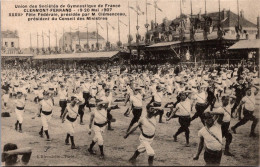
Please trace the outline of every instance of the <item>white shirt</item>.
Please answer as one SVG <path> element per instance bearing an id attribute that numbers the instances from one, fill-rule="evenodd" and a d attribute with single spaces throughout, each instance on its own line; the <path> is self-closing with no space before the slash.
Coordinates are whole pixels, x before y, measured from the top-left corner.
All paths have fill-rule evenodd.
<path id="1" fill-rule="evenodd" d="M 44 100 L 40 101 L 40 103 L 42 107 L 42 111 L 48 111 L 46 112 L 51 111 L 52 111 L 53 107 L 53 103 L 51 99 L 46 100 L 42 99 Z"/>
<path id="2" fill-rule="evenodd" d="M 95 117 L 94 118 L 94 122 L 99 123 L 97 124 L 102 124 L 106 122 L 107 120 L 107 111 L 104 109 L 100 109 L 102 110 L 94 110 L 93 113 Z"/>
<path id="3" fill-rule="evenodd" d="M 14 102 L 16 106 L 16 107 L 20 107 L 21 108 L 25 106 L 25 98 L 22 97 L 21 99 L 15 99 Z"/>
<path id="4" fill-rule="evenodd" d="M 64 89 L 65 90 L 60 90 L 59 94 L 60 100 L 64 100 L 65 99 L 66 100 L 67 99 L 67 95 L 68 95 L 67 91 Z"/>
<path id="5" fill-rule="evenodd" d="M 189 99 L 184 100 L 186 101 L 182 101 L 176 105 L 176 109 L 178 109 L 176 113 L 176 115 L 181 116 L 190 116 L 191 112 L 191 103 Z"/>
<path id="6" fill-rule="evenodd" d="M 155 134 L 156 126 L 156 118 L 154 117 L 150 118 L 150 119 L 146 117 L 141 118 L 140 120 L 142 123 L 142 129 L 144 134 L 147 135 L 151 136 Z"/>
<path id="7" fill-rule="evenodd" d="M 78 114 L 78 107 L 76 104 L 73 108 L 71 105 L 69 105 L 65 108 L 67 108 L 69 117 L 72 118 L 76 118 Z"/>
<path id="8" fill-rule="evenodd" d="M 207 98 L 206 92 L 203 91 L 200 93 L 195 94 L 194 98 L 196 99 L 198 103 L 205 103 L 206 102 L 206 98 Z"/>
<path id="9" fill-rule="evenodd" d="M 84 102 L 85 101 L 83 97 L 83 93 L 81 92 L 77 93 L 76 92 L 75 96 L 79 101 Z"/>
<path id="10" fill-rule="evenodd" d="M 160 102 L 161 103 L 162 102 L 163 92 L 162 91 L 160 92 L 155 91 L 154 93 L 153 91 L 153 94 L 155 102 Z"/>
<path id="11" fill-rule="evenodd" d="M 254 111 L 255 109 L 255 97 L 253 93 L 252 92 L 251 96 L 246 96 L 242 98 L 242 101 L 245 102 L 244 106 L 245 104 L 245 109 L 249 110 L 250 111 Z"/>
<path id="12" fill-rule="evenodd" d="M 130 100 L 133 104 L 135 107 L 142 107 L 142 95 L 138 93 L 139 94 L 130 96 Z"/>
<path id="13" fill-rule="evenodd" d="M 204 139 L 205 144 L 207 148 L 213 151 L 220 151 L 222 148 L 222 144 L 221 145 L 218 141 L 218 140 L 213 137 L 206 129 L 206 127 L 204 127 L 198 132 L 198 136 L 201 137 L 205 138 Z M 211 127 L 210 126 L 209 131 L 217 137 L 221 143 L 222 143 L 222 132 L 221 127 L 218 123 L 214 122 L 216 123 Z"/>
<path id="14" fill-rule="evenodd" d="M 111 106 L 113 101 L 112 95 L 110 92 L 109 96 L 105 96 L 105 95 L 101 97 L 101 100 L 106 101 L 110 102 L 108 103 L 108 107 L 110 107 Z"/>
<path id="15" fill-rule="evenodd" d="M 229 105 L 225 106 L 227 107 L 222 107 L 222 106 L 215 109 L 212 111 L 219 113 L 223 113 L 224 114 L 223 118 L 223 122 L 230 122 L 231 120 L 231 106 Z"/>

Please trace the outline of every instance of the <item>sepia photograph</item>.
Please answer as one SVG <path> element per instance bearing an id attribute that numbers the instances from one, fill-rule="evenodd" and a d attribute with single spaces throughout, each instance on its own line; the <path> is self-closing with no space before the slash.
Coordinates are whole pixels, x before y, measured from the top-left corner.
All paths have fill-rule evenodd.
<path id="1" fill-rule="evenodd" d="M 259 68 L 260 58 L 260 0 L 254 0 L 1 0 L 1 153 L 1 166 L 260 166 L 259 142 L 260 78 Z"/>

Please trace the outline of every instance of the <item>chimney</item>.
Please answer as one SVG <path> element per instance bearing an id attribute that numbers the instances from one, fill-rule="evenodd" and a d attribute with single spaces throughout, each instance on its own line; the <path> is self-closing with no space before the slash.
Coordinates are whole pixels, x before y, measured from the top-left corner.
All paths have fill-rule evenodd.
<path id="1" fill-rule="evenodd" d="M 244 18 L 244 10 L 241 10 L 240 13 L 240 17 L 243 18 Z"/>
<path id="2" fill-rule="evenodd" d="M 257 19 L 257 39 L 260 39 L 260 16 L 258 16 Z"/>
<path id="3" fill-rule="evenodd" d="M 224 20 L 227 16 L 227 12 L 225 8 L 223 8 L 223 18 Z"/>

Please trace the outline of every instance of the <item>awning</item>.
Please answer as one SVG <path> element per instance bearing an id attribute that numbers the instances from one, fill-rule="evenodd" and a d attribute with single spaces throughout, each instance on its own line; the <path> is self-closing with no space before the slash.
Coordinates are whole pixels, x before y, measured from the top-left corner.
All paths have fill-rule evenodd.
<path id="1" fill-rule="evenodd" d="M 230 49 L 259 49 L 260 47 L 260 39 L 254 39 L 250 40 L 241 40 L 236 43 L 229 48 Z"/>
<path id="2" fill-rule="evenodd" d="M 171 46 L 172 45 L 182 43 L 179 41 L 176 41 L 172 42 L 165 42 L 157 43 L 146 47 L 148 48 L 152 48 L 161 47 L 165 47 L 163 46 L 167 47 L 165 46 Z"/>
<path id="3" fill-rule="evenodd" d="M 60 59 L 72 59 L 70 60 L 77 59 L 108 59 L 112 57 L 118 53 L 118 51 L 110 51 L 106 52 L 96 52 L 80 53 L 63 54 L 46 55 L 38 55 L 33 57 L 33 59 L 39 60 L 43 60 Z"/>
<path id="4" fill-rule="evenodd" d="M 33 57 L 33 54 L 1 54 L 1 57 L 8 58 L 28 58 Z"/>

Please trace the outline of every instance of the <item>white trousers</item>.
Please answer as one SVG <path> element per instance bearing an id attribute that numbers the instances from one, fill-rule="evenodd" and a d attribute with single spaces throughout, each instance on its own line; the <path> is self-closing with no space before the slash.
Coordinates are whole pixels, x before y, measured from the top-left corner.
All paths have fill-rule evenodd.
<path id="1" fill-rule="evenodd" d="M 139 138 L 140 142 L 140 144 L 137 149 L 138 149 L 138 151 L 142 153 L 146 151 L 148 156 L 154 156 L 155 154 L 155 153 L 152 147 L 151 146 L 152 141 L 153 143 L 153 138 L 149 139 L 150 138 L 146 138 L 141 134 Z"/>
<path id="2" fill-rule="evenodd" d="M 51 119 L 51 115 L 53 114 L 48 115 L 44 115 L 46 114 L 41 113 L 41 119 L 44 132 L 46 130 L 48 130 L 48 123 Z"/>
<path id="3" fill-rule="evenodd" d="M 106 126 L 102 127 L 101 127 L 94 125 L 93 126 L 94 136 L 93 141 L 98 143 L 98 145 L 103 145 L 104 142 L 103 137 L 102 135 L 104 131 Z"/>
<path id="4" fill-rule="evenodd" d="M 19 122 L 20 123 L 24 122 L 23 121 L 23 118 L 24 110 L 19 110 L 16 108 L 15 107 L 15 111 L 17 119 Z"/>
<path id="5" fill-rule="evenodd" d="M 72 122 L 66 119 L 65 122 L 65 124 L 66 132 L 70 134 L 70 136 L 74 136 L 75 130 L 74 130 L 76 123 L 76 121 Z"/>

